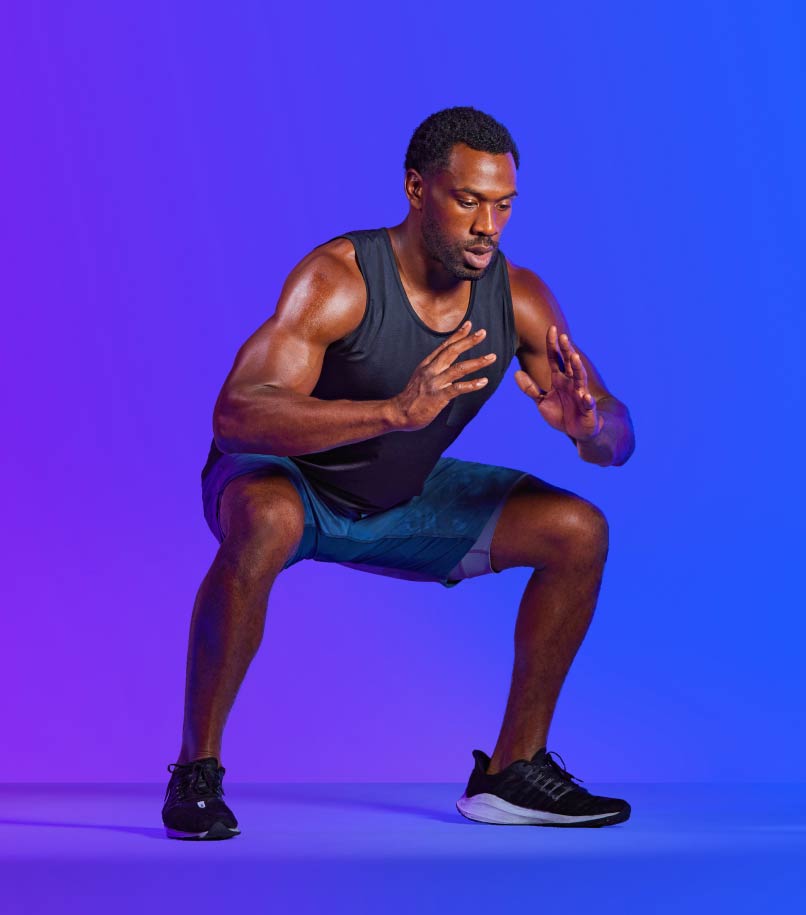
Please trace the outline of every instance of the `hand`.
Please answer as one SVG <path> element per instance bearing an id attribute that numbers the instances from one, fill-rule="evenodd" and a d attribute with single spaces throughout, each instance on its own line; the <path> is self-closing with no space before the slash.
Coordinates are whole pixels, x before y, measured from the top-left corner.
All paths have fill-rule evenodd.
<path id="1" fill-rule="evenodd" d="M 544 419 L 554 428 L 567 434 L 579 442 L 590 440 L 598 434 L 604 424 L 604 418 L 598 412 L 594 398 L 587 388 L 587 373 L 579 353 L 574 349 L 567 334 L 558 335 L 557 325 L 551 325 L 548 329 L 546 339 L 546 349 L 551 375 L 551 389 L 547 392 L 542 390 L 526 371 L 520 370 L 515 373 L 515 379 L 522 391 L 534 400 Z"/>
<path id="2" fill-rule="evenodd" d="M 489 381 L 486 377 L 465 381 L 456 380 L 470 373 L 493 363 L 497 356 L 493 354 L 454 363 L 458 356 L 483 340 L 487 333 L 483 328 L 470 335 L 471 322 L 467 321 L 440 346 L 419 363 L 404 390 L 392 400 L 399 419 L 398 426 L 402 431 L 415 431 L 431 423 L 450 401 L 460 395 L 482 388 Z"/>

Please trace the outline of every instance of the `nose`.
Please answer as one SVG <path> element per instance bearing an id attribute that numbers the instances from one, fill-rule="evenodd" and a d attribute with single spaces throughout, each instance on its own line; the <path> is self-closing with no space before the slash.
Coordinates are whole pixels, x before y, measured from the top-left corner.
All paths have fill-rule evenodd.
<path id="1" fill-rule="evenodd" d="M 492 237 L 498 234 L 498 228 L 496 224 L 493 207 L 489 204 L 482 203 L 477 209 L 475 218 L 472 229 L 472 233 L 483 236 Z"/>

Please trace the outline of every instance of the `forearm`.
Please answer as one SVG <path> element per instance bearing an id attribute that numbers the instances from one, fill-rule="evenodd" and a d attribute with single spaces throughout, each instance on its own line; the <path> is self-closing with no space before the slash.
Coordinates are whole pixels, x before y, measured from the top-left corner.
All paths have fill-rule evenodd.
<path id="1" fill-rule="evenodd" d="M 259 385 L 233 391 L 219 398 L 214 415 L 214 433 L 217 446 L 222 452 L 255 453 L 290 456 L 312 453 L 367 439 L 397 429 L 397 413 L 391 400 L 358 401 L 342 400 L 322 400 L 295 392 L 266 385 Z"/>
<path id="2" fill-rule="evenodd" d="M 609 397 L 598 400 L 596 405 L 598 413 L 602 416 L 604 423 L 599 433 L 591 440 L 579 442 L 572 438 L 577 446 L 578 454 L 584 461 L 602 466 L 621 465 L 625 463 L 633 452 L 635 445 L 633 426 L 626 406 L 615 398 Z"/>

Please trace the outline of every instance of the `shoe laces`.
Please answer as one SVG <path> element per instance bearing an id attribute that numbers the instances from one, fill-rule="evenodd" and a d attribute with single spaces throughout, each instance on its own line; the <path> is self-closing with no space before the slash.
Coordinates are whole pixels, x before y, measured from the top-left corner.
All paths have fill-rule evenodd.
<path id="1" fill-rule="evenodd" d="M 540 763 L 531 765 L 525 774 L 526 780 L 547 794 L 553 799 L 557 800 L 571 791 L 579 791 L 587 793 L 585 789 L 576 785 L 573 781 L 582 781 L 565 769 L 565 763 L 561 756 L 553 751 L 548 751 Z M 562 765 L 557 763 L 551 756 L 556 756 L 561 760 Z"/>
<path id="2" fill-rule="evenodd" d="M 559 753 L 552 751 L 548 751 L 543 759 L 563 778 L 572 781 L 583 782 L 583 780 L 573 775 L 565 769 L 565 765 L 564 760 Z M 550 757 L 557 756 L 563 765 L 558 764 L 555 760 Z"/>
<path id="3" fill-rule="evenodd" d="M 222 780 L 225 770 L 222 766 L 217 768 L 209 763 L 203 764 L 196 761 L 187 765 L 172 763 L 167 766 L 167 770 L 173 775 L 178 769 L 178 775 L 170 782 L 166 792 L 166 798 L 173 787 L 177 801 L 187 798 L 223 797 L 224 792 Z"/>

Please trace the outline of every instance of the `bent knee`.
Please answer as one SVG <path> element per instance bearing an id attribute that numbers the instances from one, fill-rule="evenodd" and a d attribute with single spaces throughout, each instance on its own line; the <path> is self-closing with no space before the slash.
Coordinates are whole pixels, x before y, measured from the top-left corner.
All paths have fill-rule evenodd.
<path id="1" fill-rule="evenodd" d="M 296 546 L 303 534 L 305 513 L 301 498 L 293 483 L 285 474 L 261 471 L 236 477 L 226 487 L 221 498 L 219 517 L 222 534 L 225 540 L 234 538 L 261 545 L 268 543 L 283 543 Z"/>
<path id="2" fill-rule="evenodd" d="M 609 547 L 609 525 L 605 515 L 596 505 L 578 496 L 570 496 L 564 503 L 561 510 L 557 513 L 556 526 L 554 532 L 558 540 L 562 542 L 564 547 L 588 553 L 597 552 L 606 558 Z"/>

